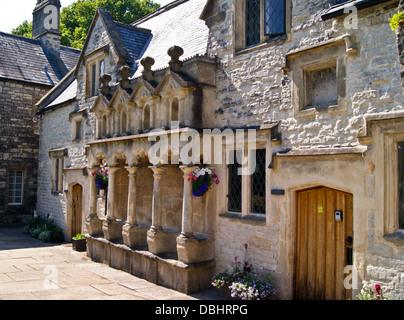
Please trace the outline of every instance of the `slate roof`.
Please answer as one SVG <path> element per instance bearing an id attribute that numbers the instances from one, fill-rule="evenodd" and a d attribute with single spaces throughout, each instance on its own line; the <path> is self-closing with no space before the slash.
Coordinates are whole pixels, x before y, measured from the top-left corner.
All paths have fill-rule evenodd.
<path id="1" fill-rule="evenodd" d="M 167 67 L 170 59 L 166 51 L 172 46 L 175 45 L 183 47 L 184 53 L 179 60 L 185 60 L 194 56 L 207 54 L 207 48 L 209 31 L 204 21 L 199 18 L 206 4 L 207 0 L 178 0 L 170 4 L 143 18 L 132 24 L 133 25 L 151 30 L 152 38 L 148 46 L 143 55 L 152 57 L 156 63 L 152 66 L 153 70 L 159 69 Z M 142 66 L 140 65 L 134 77 L 141 75 Z"/>
<path id="2" fill-rule="evenodd" d="M 48 50 L 44 50 L 41 45 L 39 40 L 0 32 L 0 78 L 4 78 L 52 86 L 59 82 L 66 73 L 66 69 L 69 70 L 75 66 L 80 53 L 80 51 L 72 48 L 61 46 L 60 59 L 62 60 L 56 61 L 60 58 L 52 55 Z"/>
<path id="3" fill-rule="evenodd" d="M 141 19 L 131 25 L 127 25 L 113 20 L 111 14 L 103 8 L 98 8 L 87 36 L 90 36 L 97 16 L 103 21 L 111 44 L 117 55 L 125 59 L 131 65 L 134 72 L 132 78 L 140 76 L 143 68 L 140 64 L 141 57 L 149 56 L 156 60 L 152 70 L 166 68 L 170 59 L 167 53 L 168 49 L 174 45 L 182 47 L 185 53 L 180 57 L 181 61 L 200 55 L 206 55 L 209 31 L 204 21 L 199 18 L 208 0 L 177 0 L 163 7 Z M 73 88 L 78 85 L 76 81 L 72 82 L 66 80 L 61 82 L 46 98 L 36 104 L 44 111 L 54 106 L 58 106 L 73 99 Z M 87 38 L 77 64 L 78 68 L 83 58 L 89 38 Z M 71 78 L 76 76 L 77 69 L 71 74 Z"/>
<path id="4" fill-rule="evenodd" d="M 143 53 L 146 46 L 151 38 L 150 30 L 147 30 L 129 25 L 125 24 L 115 21 L 115 25 L 120 35 L 123 42 L 129 53 L 130 58 L 128 60 L 129 63 L 134 63 Z"/>

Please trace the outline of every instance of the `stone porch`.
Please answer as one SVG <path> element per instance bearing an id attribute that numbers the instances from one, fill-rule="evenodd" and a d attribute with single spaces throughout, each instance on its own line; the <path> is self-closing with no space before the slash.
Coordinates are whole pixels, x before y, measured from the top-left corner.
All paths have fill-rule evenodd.
<path id="1" fill-rule="evenodd" d="M 89 170 L 89 191 L 88 198 L 90 211 L 87 216 L 86 223 L 88 246 L 88 256 L 95 261 L 101 262 L 156 283 L 188 294 L 203 290 L 209 287 L 215 271 L 214 253 L 213 218 L 214 190 L 210 191 L 201 198 L 193 198 L 191 181 L 187 181 L 190 173 L 197 169 L 196 165 L 165 164 L 151 165 L 143 148 L 148 142 L 144 134 L 105 140 L 99 140 L 89 143 L 89 156 L 93 165 Z M 109 182 L 107 191 L 106 214 L 97 211 L 98 192 L 93 174 L 105 163 L 109 174 Z"/>

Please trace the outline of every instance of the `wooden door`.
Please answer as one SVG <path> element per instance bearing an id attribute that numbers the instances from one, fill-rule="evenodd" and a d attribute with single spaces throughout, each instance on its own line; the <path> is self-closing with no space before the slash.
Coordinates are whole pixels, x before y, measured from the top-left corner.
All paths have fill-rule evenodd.
<path id="1" fill-rule="evenodd" d="M 82 233 L 82 193 L 83 189 L 81 185 L 76 185 L 73 187 L 72 194 L 72 221 L 71 219 L 72 227 L 72 236 L 74 236 L 79 233 Z"/>
<path id="2" fill-rule="evenodd" d="M 344 279 L 348 274 L 344 274 L 344 269 L 347 264 L 352 264 L 353 230 L 353 195 L 324 187 L 320 187 L 301 191 L 297 193 L 297 217 L 295 269 L 295 299 L 332 300 L 351 299 L 351 290 L 344 289 Z M 336 217 L 336 211 L 342 212 L 342 222 Z"/>

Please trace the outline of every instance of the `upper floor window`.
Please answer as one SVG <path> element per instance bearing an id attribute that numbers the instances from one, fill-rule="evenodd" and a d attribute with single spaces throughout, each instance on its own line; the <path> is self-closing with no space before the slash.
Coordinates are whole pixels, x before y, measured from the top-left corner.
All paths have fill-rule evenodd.
<path id="1" fill-rule="evenodd" d="M 239 50 L 260 44 L 267 41 L 276 36 L 282 35 L 288 32 L 289 19 L 287 13 L 290 9 L 290 0 L 236 0 L 235 23 L 235 42 L 236 50 Z"/>
<path id="2" fill-rule="evenodd" d="M 103 55 L 99 55 L 87 61 L 86 76 L 86 83 L 87 87 L 86 92 L 86 97 L 92 97 L 97 95 L 98 94 L 98 90 L 100 86 L 100 76 L 104 75 L 105 69 L 105 64 L 104 57 Z"/>

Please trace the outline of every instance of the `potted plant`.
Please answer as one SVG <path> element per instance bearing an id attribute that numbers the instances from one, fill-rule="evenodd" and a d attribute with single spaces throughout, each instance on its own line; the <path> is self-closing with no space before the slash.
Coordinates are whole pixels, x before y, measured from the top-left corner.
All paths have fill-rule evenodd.
<path id="1" fill-rule="evenodd" d="M 82 235 L 84 234 L 78 234 L 74 237 L 72 237 L 72 246 L 73 250 L 78 251 L 86 251 L 86 238 Z"/>
<path id="2" fill-rule="evenodd" d="M 237 257 L 234 258 L 234 262 L 232 264 L 232 271 L 230 272 L 227 270 L 217 275 L 214 279 L 212 283 L 213 286 L 221 289 L 224 296 L 229 299 L 244 300 L 270 300 L 276 292 L 276 290 L 269 275 L 262 272 L 255 271 L 252 264 L 247 261 L 247 253 L 248 243 L 244 244 L 245 252 L 245 258 L 243 263 L 239 262 Z"/>
<path id="3" fill-rule="evenodd" d="M 95 182 L 97 187 L 99 190 L 103 190 L 107 189 L 108 185 L 108 178 L 109 178 L 108 174 L 108 170 L 104 168 L 100 168 L 97 172 L 93 172 L 92 174 L 95 178 Z"/>
<path id="4" fill-rule="evenodd" d="M 197 168 L 194 172 L 189 174 L 189 176 L 188 181 L 192 181 L 192 192 L 195 197 L 202 197 L 211 187 L 214 183 L 219 184 L 220 182 L 216 174 L 212 174 L 211 170 L 207 168 Z"/>

